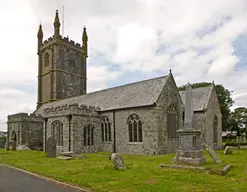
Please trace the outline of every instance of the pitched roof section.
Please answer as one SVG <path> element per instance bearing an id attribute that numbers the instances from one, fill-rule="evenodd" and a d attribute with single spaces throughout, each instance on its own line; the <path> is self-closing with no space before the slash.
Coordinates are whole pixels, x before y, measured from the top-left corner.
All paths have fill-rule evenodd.
<path id="1" fill-rule="evenodd" d="M 207 108 L 208 101 L 212 91 L 213 87 L 211 84 L 210 86 L 198 88 L 192 89 L 193 105 L 194 111 L 201 111 Z M 184 104 L 185 104 L 185 91 L 179 91 L 181 97 Z"/>
<path id="2" fill-rule="evenodd" d="M 35 113 L 38 114 L 42 114 L 44 109 L 48 107 L 77 103 L 91 106 L 100 107 L 102 111 L 117 109 L 128 108 L 153 105 L 157 100 L 163 89 L 167 81 L 168 76 L 164 76 L 162 77 L 156 78 L 142 81 L 125 85 L 120 86 L 99 91 L 90 93 L 83 95 L 57 101 L 45 104 L 38 109 Z"/>

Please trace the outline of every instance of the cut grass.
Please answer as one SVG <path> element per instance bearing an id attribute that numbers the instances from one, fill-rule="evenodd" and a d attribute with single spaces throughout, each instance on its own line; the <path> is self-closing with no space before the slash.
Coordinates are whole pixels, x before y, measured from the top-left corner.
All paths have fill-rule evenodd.
<path id="1" fill-rule="evenodd" d="M 127 155 L 122 155 L 128 170 L 120 171 L 114 170 L 111 162 L 108 158 L 107 153 L 84 154 L 89 158 L 81 159 L 76 159 L 68 161 L 52 158 L 45 157 L 45 153 L 37 151 L 5 151 L 4 149 L 0 149 L 0 163 L 5 164 L 19 168 L 60 181 L 73 184 L 91 189 L 92 191 L 109 192 L 165 192 L 167 191 L 172 192 L 209 191 L 220 191 L 225 192 L 240 191 L 242 192 L 247 191 L 247 150 L 235 150 L 232 155 L 223 155 L 223 151 L 216 151 L 217 155 L 221 158 L 224 164 L 229 163 L 234 166 L 226 176 L 221 176 L 204 172 L 200 172 L 188 170 L 161 168 L 159 164 L 170 164 L 175 154 L 155 156 Z M 205 154 L 207 162 L 206 167 L 218 167 L 222 165 L 215 164 L 211 157 Z"/>

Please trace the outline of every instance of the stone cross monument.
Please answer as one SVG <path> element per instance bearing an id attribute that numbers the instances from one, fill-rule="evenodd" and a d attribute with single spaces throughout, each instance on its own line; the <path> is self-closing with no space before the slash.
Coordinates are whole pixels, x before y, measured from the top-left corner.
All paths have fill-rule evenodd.
<path id="1" fill-rule="evenodd" d="M 205 157 L 204 157 L 202 152 L 203 150 L 203 146 L 201 137 L 201 130 L 194 129 L 193 126 L 193 105 L 192 88 L 190 84 L 188 83 L 185 88 L 185 113 L 184 126 L 183 128 L 178 130 L 177 133 L 179 137 L 179 147 L 176 153 L 176 157 L 174 157 L 174 161 L 176 162 L 188 164 L 193 164 L 200 165 L 205 163 Z"/>

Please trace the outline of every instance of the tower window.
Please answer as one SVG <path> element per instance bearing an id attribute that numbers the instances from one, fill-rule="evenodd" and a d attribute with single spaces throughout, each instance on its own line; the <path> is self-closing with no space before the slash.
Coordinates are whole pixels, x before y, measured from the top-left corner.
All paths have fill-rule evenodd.
<path id="1" fill-rule="evenodd" d="M 75 67 L 75 54 L 70 54 L 69 57 L 69 66 L 71 67 Z"/>
<path id="2" fill-rule="evenodd" d="M 46 52 L 44 56 L 44 62 L 45 66 L 48 66 L 49 64 L 49 54 Z"/>

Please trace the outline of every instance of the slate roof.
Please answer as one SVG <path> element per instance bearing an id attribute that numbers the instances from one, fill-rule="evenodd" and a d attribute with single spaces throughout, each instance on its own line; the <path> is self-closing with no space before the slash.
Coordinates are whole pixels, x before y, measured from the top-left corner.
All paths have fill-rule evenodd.
<path id="1" fill-rule="evenodd" d="M 162 76 L 162 77 L 146 80 L 125 85 L 120 86 L 99 91 L 90 93 L 84 95 L 73 97 L 66 99 L 45 104 L 35 111 L 36 114 L 42 114 L 44 109 L 48 107 L 56 106 L 75 103 L 93 106 L 101 108 L 101 111 L 105 111 L 115 109 L 129 108 L 142 106 L 146 106 L 153 105 L 157 100 L 167 81 L 168 76 Z"/>
<path id="2" fill-rule="evenodd" d="M 198 88 L 192 89 L 193 105 L 194 111 L 201 111 L 205 109 L 206 109 L 211 92 L 213 88 L 213 87 L 211 84 L 210 86 Z M 185 91 L 179 91 L 181 98 L 184 104 L 185 104 Z"/>

